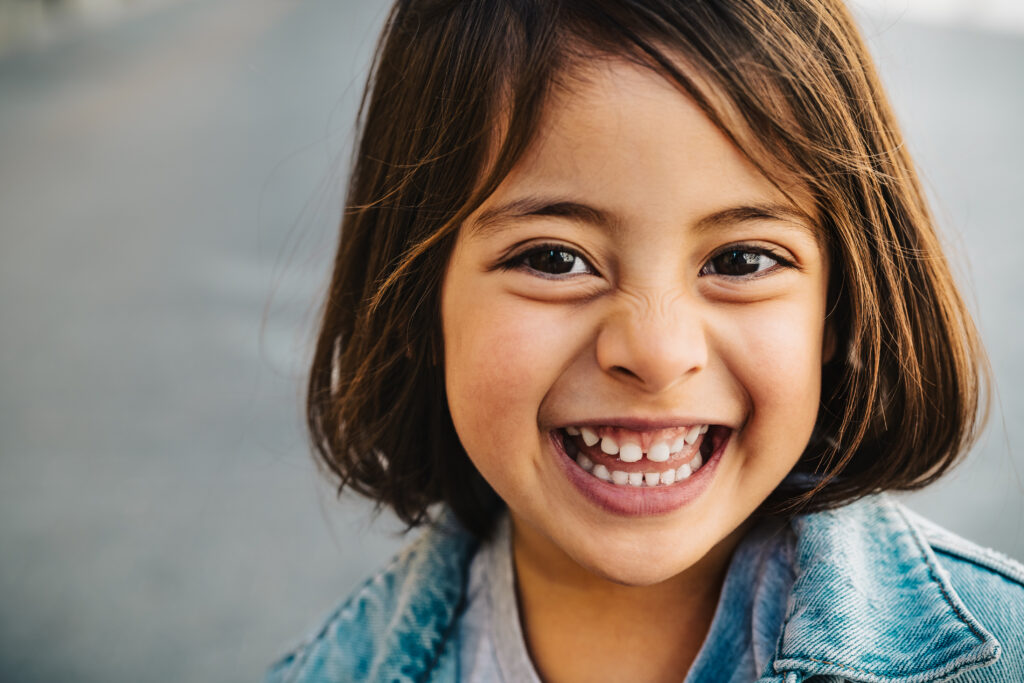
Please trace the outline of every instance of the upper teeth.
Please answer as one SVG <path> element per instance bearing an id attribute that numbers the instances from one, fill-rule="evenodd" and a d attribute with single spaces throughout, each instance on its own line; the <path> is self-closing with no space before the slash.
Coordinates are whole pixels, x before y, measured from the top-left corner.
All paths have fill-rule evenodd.
<path id="1" fill-rule="evenodd" d="M 642 458 L 643 454 L 641 447 L 637 444 L 628 443 L 623 445 L 618 449 L 619 459 L 624 462 L 637 462 Z M 602 451 L 608 452 L 604 445 L 604 444 L 607 439 L 602 441 Z"/>
<path id="2" fill-rule="evenodd" d="M 648 452 L 648 459 L 655 462 L 663 462 L 668 460 L 670 453 L 670 449 L 669 445 L 663 442 L 660 442 L 653 445 Z"/>
<path id="3" fill-rule="evenodd" d="M 689 445 L 695 442 L 702 432 L 702 426 L 696 425 L 690 428 L 687 432 L 685 436 L 685 443 Z"/>
<path id="4" fill-rule="evenodd" d="M 645 453 L 641 444 L 634 441 L 620 441 L 613 435 L 599 435 L 597 429 L 589 427 L 567 427 L 565 431 L 571 436 L 579 436 L 587 447 L 591 447 L 600 444 L 600 450 L 607 455 L 617 456 L 620 461 L 629 463 L 638 462 L 644 457 Z M 647 459 L 653 462 L 667 462 L 670 456 L 681 452 L 685 448 L 694 444 L 710 427 L 706 424 L 683 428 L 674 437 L 670 434 L 663 439 L 651 443 L 646 452 Z"/>

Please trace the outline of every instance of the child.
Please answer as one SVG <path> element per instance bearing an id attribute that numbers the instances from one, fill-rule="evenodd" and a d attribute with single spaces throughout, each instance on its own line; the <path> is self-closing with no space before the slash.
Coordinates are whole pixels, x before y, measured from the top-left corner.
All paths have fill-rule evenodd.
<path id="1" fill-rule="evenodd" d="M 873 681 L 1024 681 L 1024 568 L 919 519 L 879 492 L 919 488 L 943 474 L 974 439 L 979 425 L 981 347 L 944 260 L 910 159 L 854 24 L 838 0 L 400 0 L 389 18 L 364 103 L 362 132 L 309 388 L 309 425 L 322 460 L 346 486 L 389 506 L 410 525 L 429 525 L 424 535 L 345 603 L 309 643 L 274 666 L 271 681 Z"/>

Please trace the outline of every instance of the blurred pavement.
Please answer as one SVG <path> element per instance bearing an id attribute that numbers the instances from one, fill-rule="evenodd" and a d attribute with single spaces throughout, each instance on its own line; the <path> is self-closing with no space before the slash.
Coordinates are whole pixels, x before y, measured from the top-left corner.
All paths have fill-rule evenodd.
<path id="1" fill-rule="evenodd" d="M 315 471 L 302 434 L 302 387 L 319 293 L 327 278 L 358 97 L 385 3 L 336 0 L 191 0 L 0 57 L 0 681 L 249 681 L 401 543 L 390 516 L 369 528 L 370 508 L 361 500 L 336 501 Z M 988 434 L 963 467 L 933 489 L 908 498 L 914 507 L 964 536 L 1024 559 L 1024 362 L 1021 355 L 1024 232 L 1018 226 L 1024 152 L 1024 37 L 886 21 L 866 22 L 867 31 L 937 209 L 987 342 L 999 391 Z"/>

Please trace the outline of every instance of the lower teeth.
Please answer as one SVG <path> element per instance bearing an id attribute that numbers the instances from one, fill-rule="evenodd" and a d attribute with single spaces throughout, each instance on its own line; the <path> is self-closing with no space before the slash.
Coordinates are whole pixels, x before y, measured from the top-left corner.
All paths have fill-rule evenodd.
<path id="1" fill-rule="evenodd" d="M 645 487 L 667 486 L 687 478 L 703 464 L 702 456 L 698 452 L 689 463 L 683 465 L 676 469 L 663 472 L 651 472 L 647 473 L 639 472 L 610 471 L 604 465 L 596 464 L 583 454 L 578 454 L 575 460 L 580 467 L 597 478 L 622 486 Z"/>

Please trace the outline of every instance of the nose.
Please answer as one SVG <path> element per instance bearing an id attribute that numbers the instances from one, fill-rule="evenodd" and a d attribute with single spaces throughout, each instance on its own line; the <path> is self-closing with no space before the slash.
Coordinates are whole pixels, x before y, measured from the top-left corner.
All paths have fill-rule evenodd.
<path id="1" fill-rule="evenodd" d="M 651 393 L 656 393 L 666 390 L 684 378 L 698 372 L 706 366 L 708 361 L 708 345 L 703 322 L 694 305 L 689 306 L 679 297 L 665 297 L 661 302 L 647 301 L 634 301 L 617 307 L 605 320 L 599 332 L 596 347 L 597 362 L 604 371 L 619 380 Z"/>

